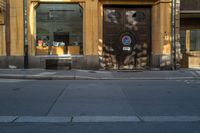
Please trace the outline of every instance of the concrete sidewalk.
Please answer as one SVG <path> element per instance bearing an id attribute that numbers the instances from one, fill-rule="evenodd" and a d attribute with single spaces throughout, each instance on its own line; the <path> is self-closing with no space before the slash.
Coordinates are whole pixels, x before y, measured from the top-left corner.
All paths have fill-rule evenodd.
<path id="1" fill-rule="evenodd" d="M 35 69 L 0 69 L 0 78 L 11 79 L 25 79 L 46 80 L 174 80 L 172 79 L 183 80 L 200 79 L 200 70 L 190 70 L 186 69 L 174 71 L 133 71 L 127 71 L 107 71 L 101 70 L 97 71 L 91 70 L 75 70 L 77 69 L 69 70 L 55 70 Z"/>

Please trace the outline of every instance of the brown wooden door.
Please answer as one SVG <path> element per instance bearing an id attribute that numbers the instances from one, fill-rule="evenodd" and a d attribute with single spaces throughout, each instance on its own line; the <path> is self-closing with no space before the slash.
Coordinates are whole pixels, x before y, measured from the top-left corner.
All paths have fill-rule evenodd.
<path id="1" fill-rule="evenodd" d="M 103 39 L 104 46 L 103 48 L 104 52 L 104 59 L 105 67 L 111 69 L 128 69 L 141 68 L 145 68 L 149 66 L 150 60 L 150 51 L 151 47 L 150 42 L 150 8 L 120 7 L 104 7 L 104 14 L 103 31 L 103 35 L 104 41 Z"/>

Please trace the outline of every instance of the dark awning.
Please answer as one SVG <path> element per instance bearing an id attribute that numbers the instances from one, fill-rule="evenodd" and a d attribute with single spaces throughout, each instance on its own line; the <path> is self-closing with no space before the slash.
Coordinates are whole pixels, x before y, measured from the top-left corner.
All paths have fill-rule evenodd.
<path id="1" fill-rule="evenodd" d="M 181 11 L 180 12 L 181 18 L 200 18 L 200 10 L 183 10 Z"/>

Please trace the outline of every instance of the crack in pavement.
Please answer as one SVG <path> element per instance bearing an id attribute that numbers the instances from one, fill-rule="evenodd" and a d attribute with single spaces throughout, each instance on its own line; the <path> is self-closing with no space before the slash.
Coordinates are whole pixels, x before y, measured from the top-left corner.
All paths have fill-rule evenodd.
<path id="1" fill-rule="evenodd" d="M 57 102 L 58 100 L 68 87 L 68 86 L 64 88 L 63 88 L 56 98 L 53 102 L 52 104 L 48 110 L 45 114 L 46 117 L 50 112 L 54 106 Z"/>

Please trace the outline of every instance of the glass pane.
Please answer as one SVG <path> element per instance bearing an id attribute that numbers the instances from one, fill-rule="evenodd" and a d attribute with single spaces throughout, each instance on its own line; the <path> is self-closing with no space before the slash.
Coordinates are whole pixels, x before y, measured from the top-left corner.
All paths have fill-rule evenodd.
<path id="1" fill-rule="evenodd" d="M 104 21 L 108 23 L 117 24 L 121 23 L 121 21 L 122 17 L 120 12 L 118 11 L 120 10 L 112 9 L 105 9 L 104 12 L 105 16 L 104 14 Z"/>
<path id="2" fill-rule="evenodd" d="M 184 53 L 186 49 L 186 31 L 185 30 L 181 30 L 180 33 L 180 40 L 181 48 L 181 52 Z"/>
<path id="3" fill-rule="evenodd" d="M 190 51 L 200 51 L 200 30 L 191 30 L 190 35 Z"/>
<path id="4" fill-rule="evenodd" d="M 37 41 L 35 42 L 36 48 L 36 55 L 55 55 L 74 54 L 82 54 L 83 44 L 83 34 L 82 36 L 83 30 L 83 13 L 82 8 L 78 5 L 80 4 L 40 4 L 40 5 L 36 10 L 36 36 L 35 40 Z"/>

